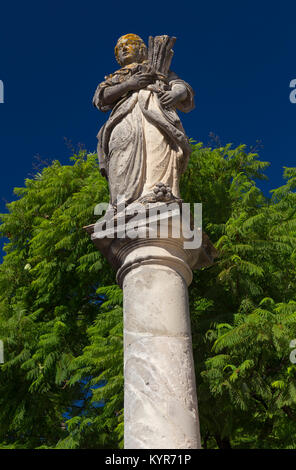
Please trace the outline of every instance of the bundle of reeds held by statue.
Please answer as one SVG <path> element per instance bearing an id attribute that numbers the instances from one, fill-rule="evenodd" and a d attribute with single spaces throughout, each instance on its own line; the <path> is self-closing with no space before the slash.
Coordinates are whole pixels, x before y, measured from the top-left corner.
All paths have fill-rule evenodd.
<path id="1" fill-rule="evenodd" d="M 170 37 L 166 35 L 151 37 L 149 37 L 148 52 L 148 62 L 151 67 L 156 73 L 159 79 L 166 79 L 168 75 L 172 59 L 174 53 L 172 48 L 175 43 L 176 39 L 175 37 Z"/>

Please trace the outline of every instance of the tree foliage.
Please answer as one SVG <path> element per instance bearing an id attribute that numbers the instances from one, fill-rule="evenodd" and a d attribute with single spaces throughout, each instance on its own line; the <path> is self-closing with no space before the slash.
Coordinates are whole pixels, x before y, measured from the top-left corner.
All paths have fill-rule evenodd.
<path id="1" fill-rule="evenodd" d="M 115 448 L 123 446 L 123 399 L 122 292 L 115 284 L 115 274 L 100 253 L 95 249 L 83 227 L 95 222 L 94 207 L 99 202 L 108 201 L 108 188 L 99 171 L 96 155 L 81 151 L 71 157 L 70 165 L 61 165 L 57 160 L 25 182 L 25 187 L 14 189 L 18 199 L 7 205 L 8 212 L 2 215 L 1 235 L 9 240 L 5 245 L 6 254 L 0 267 L 0 337 L 4 342 L 5 362 L 0 368 L 0 448 Z M 296 337 L 296 287 L 295 272 L 296 250 L 296 168 L 284 168 L 285 184 L 273 191 L 271 197 L 265 197 L 255 181 L 265 179 L 264 171 L 269 164 L 261 161 L 256 153 L 248 152 L 244 145 L 209 148 L 192 142 L 192 153 L 188 168 L 181 181 L 181 191 L 184 202 L 203 202 L 203 227 L 218 250 L 219 256 L 211 267 L 194 272 L 194 279 L 189 289 L 191 318 L 203 448 L 296 448 L 296 366 L 290 360 L 290 341 Z"/>

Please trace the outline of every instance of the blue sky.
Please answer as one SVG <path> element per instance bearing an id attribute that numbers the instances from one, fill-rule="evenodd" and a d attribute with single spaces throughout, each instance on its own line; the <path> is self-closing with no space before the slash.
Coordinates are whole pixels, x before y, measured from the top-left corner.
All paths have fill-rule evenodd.
<path id="1" fill-rule="evenodd" d="M 177 3 L 154 1 L 147 2 L 133 1 L 126 2 L 112 1 L 28 1 L 1 2 L 0 50 L 0 80 L 4 82 L 5 101 L 0 107 L 0 125 L 1 187 L 0 210 L 5 210 L 5 200 L 11 201 L 13 187 L 24 185 L 24 179 L 33 173 L 32 164 L 36 154 L 47 160 L 58 159 L 63 163 L 68 163 L 69 150 L 64 142 L 64 136 L 75 145 L 82 142 L 90 152 L 96 149 L 96 134 L 107 117 L 92 107 L 92 97 L 97 85 L 105 76 L 118 68 L 113 52 L 117 37 L 130 32 L 138 34 L 147 42 L 149 35 L 169 34 L 177 37 L 172 69 L 192 86 L 196 93 L 196 107 L 194 111 L 181 117 L 188 136 L 208 144 L 210 132 L 218 135 L 222 143 L 255 145 L 258 139 L 262 142 L 260 157 L 272 163 L 268 172 L 269 182 L 260 185 L 265 191 L 281 185 L 282 166 L 296 166 L 295 152 L 296 142 L 296 105 L 289 102 L 289 82 L 296 77 L 295 53 L 296 49 L 295 25 L 296 3 L 288 0 L 280 2 L 254 1 L 184 1 Z"/>

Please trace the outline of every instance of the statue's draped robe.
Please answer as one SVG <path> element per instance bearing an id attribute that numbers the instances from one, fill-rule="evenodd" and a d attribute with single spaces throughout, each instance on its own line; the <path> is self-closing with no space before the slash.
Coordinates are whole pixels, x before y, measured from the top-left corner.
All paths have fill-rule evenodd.
<path id="1" fill-rule="evenodd" d="M 108 77 L 98 86 L 93 99 L 94 105 L 104 112 L 113 109 L 108 120 L 98 133 L 98 155 L 100 167 L 105 168 L 108 176 L 111 204 L 116 205 L 118 196 L 123 196 L 126 203 L 130 203 L 152 192 L 153 188 L 157 183 L 161 182 L 170 186 L 174 196 L 180 197 L 178 182 L 181 173 L 185 171 L 191 150 L 188 139 L 174 107 L 165 108 L 161 105 L 153 85 L 141 90 L 129 92 L 113 105 L 104 106 L 102 100 L 104 89 L 122 82 L 138 71 L 141 64 L 132 64 L 121 69 Z M 162 89 L 170 89 L 175 84 L 181 83 L 186 86 L 187 94 L 185 99 L 177 105 L 178 109 L 184 112 L 188 112 L 194 107 L 193 94 L 192 88 L 171 71 L 168 77 L 168 86 L 159 80 L 155 86 Z"/>

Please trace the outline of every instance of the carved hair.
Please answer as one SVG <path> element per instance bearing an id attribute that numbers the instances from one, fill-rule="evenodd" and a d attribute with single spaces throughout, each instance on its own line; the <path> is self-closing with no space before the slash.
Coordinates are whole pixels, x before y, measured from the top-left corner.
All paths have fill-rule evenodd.
<path id="1" fill-rule="evenodd" d="M 118 48 L 123 41 L 126 42 L 131 45 L 135 48 L 137 48 L 139 53 L 140 58 L 141 62 L 147 58 L 148 51 L 147 53 L 147 48 L 144 42 L 138 35 L 131 33 L 129 33 L 119 38 L 115 47 L 115 56 L 117 61 L 121 66 L 119 59 Z"/>

